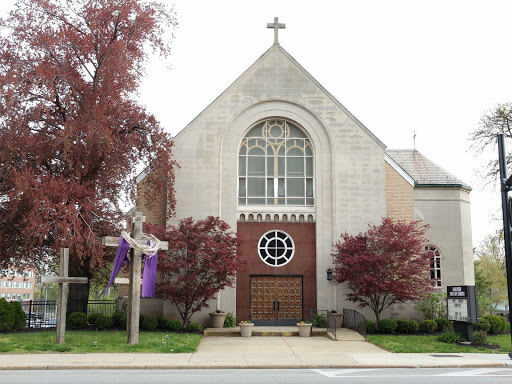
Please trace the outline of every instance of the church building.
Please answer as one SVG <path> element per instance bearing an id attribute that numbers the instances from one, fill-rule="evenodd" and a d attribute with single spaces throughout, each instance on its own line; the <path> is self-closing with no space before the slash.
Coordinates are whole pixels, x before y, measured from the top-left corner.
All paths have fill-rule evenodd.
<path id="1" fill-rule="evenodd" d="M 138 179 L 140 196 L 158 201 L 161 207 L 150 212 L 142 211 L 150 222 L 176 225 L 181 218 L 192 217 L 197 220 L 211 216 L 220 217 L 244 238 L 242 249 L 249 263 L 237 276 L 236 286 L 222 291 L 210 306 L 234 314 L 238 320 L 250 319 L 257 324 L 291 324 L 308 319 L 308 311 L 320 309 L 341 311 L 345 308 L 357 309 L 357 303 L 345 301 L 346 286 L 328 280 L 326 271 L 333 266 L 331 252 L 342 233 L 356 234 L 367 231 L 369 225 L 380 224 L 383 217 L 410 221 L 418 219 L 429 225 L 427 246 L 436 254 L 431 274 L 442 293 L 448 285 L 474 285 L 474 279 L 469 186 L 415 150 L 391 150 L 306 71 L 278 42 L 278 29 L 285 27 L 276 20 L 268 26 L 274 29 L 274 44 L 184 129 L 174 139 L 173 158 L 181 165 L 176 171 L 176 216 L 171 218 L 166 217 L 166 196 L 144 196 L 144 172 Z M 176 307 L 155 297 L 142 302 L 142 313 L 179 319 Z M 382 317 L 420 319 L 412 304 L 394 306 L 382 313 Z M 210 308 L 192 316 L 192 320 L 208 326 Z M 369 319 L 374 319 L 373 312 L 359 309 Z"/>

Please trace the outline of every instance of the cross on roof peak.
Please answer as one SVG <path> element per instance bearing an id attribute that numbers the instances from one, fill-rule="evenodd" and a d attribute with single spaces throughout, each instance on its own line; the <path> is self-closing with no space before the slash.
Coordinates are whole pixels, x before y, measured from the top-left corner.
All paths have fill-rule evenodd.
<path id="1" fill-rule="evenodd" d="M 274 19 L 274 23 L 267 23 L 267 28 L 272 29 L 274 29 L 274 44 L 275 44 L 279 45 L 278 38 L 278 29 L 285 29 L 286 25 L 287 24 L 281 23 L 281 25 L 278 21 L 278 17 L 275 17 Z"/>

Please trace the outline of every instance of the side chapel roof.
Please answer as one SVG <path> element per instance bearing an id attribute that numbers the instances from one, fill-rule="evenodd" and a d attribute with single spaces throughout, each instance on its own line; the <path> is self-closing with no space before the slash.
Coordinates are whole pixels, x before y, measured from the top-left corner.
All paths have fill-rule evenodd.
<path id="1" fill-rule="evenodd" d="M 418 151 L 414 149 L 386 149 L 387 155 L 407 173 L 414 181 L 415 187 L 440 187 L 461 188 L 470 191 L 471 187 L 426 157 Z"/>

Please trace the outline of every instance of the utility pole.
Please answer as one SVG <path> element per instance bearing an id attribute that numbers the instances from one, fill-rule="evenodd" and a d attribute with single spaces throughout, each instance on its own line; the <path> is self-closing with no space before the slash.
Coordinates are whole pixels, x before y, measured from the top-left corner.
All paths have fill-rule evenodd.
<path id="1" fill-rule="evenodd" d="M 504 230 L 505 254 L 506 264 L 507 280 L 509 309 L 509 320 L 510 320 L 512 308 L 512 229 L 512 199 L 509 199 L 508 192 L 512 190 L 512 175 L 507 177 L 507 166 L 504 136 L 503 134 L 499 134 L 497 138 L 498 142 L 500 177 L 500 181 L 502 201 L 503 228 Z M 512 360 L 512 352 L 510 352 L 509 356 Z M 511 343 L 512 341 L 512 332 L 511 334 Z"/>

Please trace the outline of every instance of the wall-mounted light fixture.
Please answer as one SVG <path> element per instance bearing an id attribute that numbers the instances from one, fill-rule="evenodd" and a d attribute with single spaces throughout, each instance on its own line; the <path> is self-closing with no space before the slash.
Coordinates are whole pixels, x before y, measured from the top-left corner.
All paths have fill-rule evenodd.
<path id="1" fill-rule="evenodd" d="M 332 281 L 333 275 L 333 271 L 330 267 L 326 272 L 327 272 L 327 279 L 328 281 Z"/>

